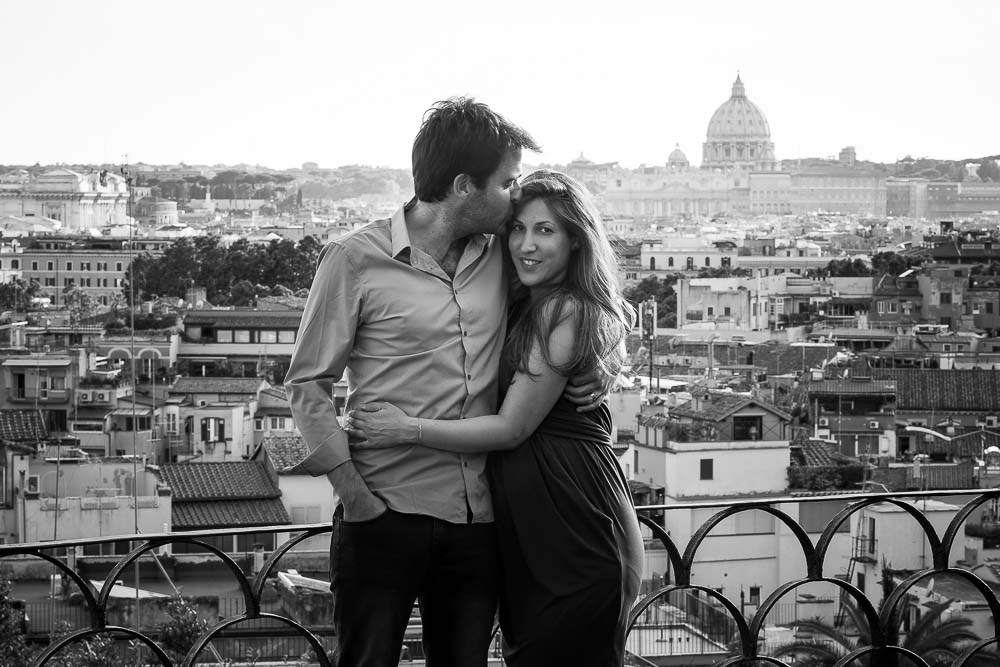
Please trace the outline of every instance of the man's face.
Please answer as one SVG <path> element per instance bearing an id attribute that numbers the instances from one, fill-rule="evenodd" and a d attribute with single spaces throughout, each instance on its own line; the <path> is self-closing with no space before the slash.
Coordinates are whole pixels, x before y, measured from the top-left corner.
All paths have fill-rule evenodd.
<path id="1" fill-rule="evenodd" d="M 468 201 L 466 224 L 469 233 L 485 233 L 490 234 L 499 233 L 512 212 L 512 199 L 519 192 L 518 179 L 521 174 L 521 151 L 507 153 L 482 188 L 475 191 Z"/>

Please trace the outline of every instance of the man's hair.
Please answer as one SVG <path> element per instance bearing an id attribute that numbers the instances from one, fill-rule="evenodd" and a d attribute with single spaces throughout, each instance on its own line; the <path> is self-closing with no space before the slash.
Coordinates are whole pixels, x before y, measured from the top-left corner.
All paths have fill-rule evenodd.
<path id="1" fill-rule="evenodd" d="M 421 127 L 414 141 L 412 152 L 412 168 L 416 198 L 426 202 L 437 202 L 445 199 L 453 181 L 460 174 L 468 174 L 477 188 L 482 188 L 508 152 L 518 152 L 522 149 L 541 150 L 534 139 L 524 130 L 508 121 L 485 104 L 477 102 L 472 98 L 454 97 L 437 103 L 425 113 Z"/>

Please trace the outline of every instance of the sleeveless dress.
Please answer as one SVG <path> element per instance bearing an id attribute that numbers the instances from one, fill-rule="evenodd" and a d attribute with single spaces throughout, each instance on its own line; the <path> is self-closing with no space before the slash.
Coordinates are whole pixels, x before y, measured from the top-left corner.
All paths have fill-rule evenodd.
<path id="1" fill-rule="evenodd" d="M 578 667 L 619 667 L 623 664 L 628 613 L 638 594 L 643 565 L 643 544 L 626 479 L 611 447 L 611 415 L 606 405 L 590 413 L 577 413 L 574 406 L 562 397 L 529 439 L 511 451 L 490 453 L 489 470 L 500 549 L 502 573 L 500 616 L 505 662 L 512 667 L 571 665 Z"/>

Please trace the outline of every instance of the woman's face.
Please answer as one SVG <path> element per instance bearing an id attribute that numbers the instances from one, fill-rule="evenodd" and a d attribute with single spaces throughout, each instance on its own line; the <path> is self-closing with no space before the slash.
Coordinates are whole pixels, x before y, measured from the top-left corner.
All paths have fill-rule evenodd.
<path id="1" fill-rule="evenodd" d="M 526 204 L 515 217 L 510 228 L 508 245 L 519 279 L 533 294 L 562 284 L 566 278 L 574 242 L 564 224 L 558 220 L 544 200 L 536 199 Z"/>

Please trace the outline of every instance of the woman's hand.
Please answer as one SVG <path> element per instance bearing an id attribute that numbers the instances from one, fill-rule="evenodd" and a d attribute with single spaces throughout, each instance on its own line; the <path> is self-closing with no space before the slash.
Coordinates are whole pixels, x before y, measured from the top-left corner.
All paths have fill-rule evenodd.
<path id="1" fill-rule="evenodd" d="M 571 403 L 577 405 L 577 412 L 587 412 L 597 409 L 604 401 L 607 395 L 614 386 L 617 376 L 595 369 L 581 375 L 570 377 L 564 391 L 564 397 Z"/>
<path id="2" fill-rule="evenodd" d="M 350 437 L 350 447 L 355 448 L 385 448 L 418 443 L 419 431 L 416 419 L 408 416 L 399 408 L 389 403 L 378 402 L 361 405 L 349 413 L 345 421 L 345 430 Z"/>

